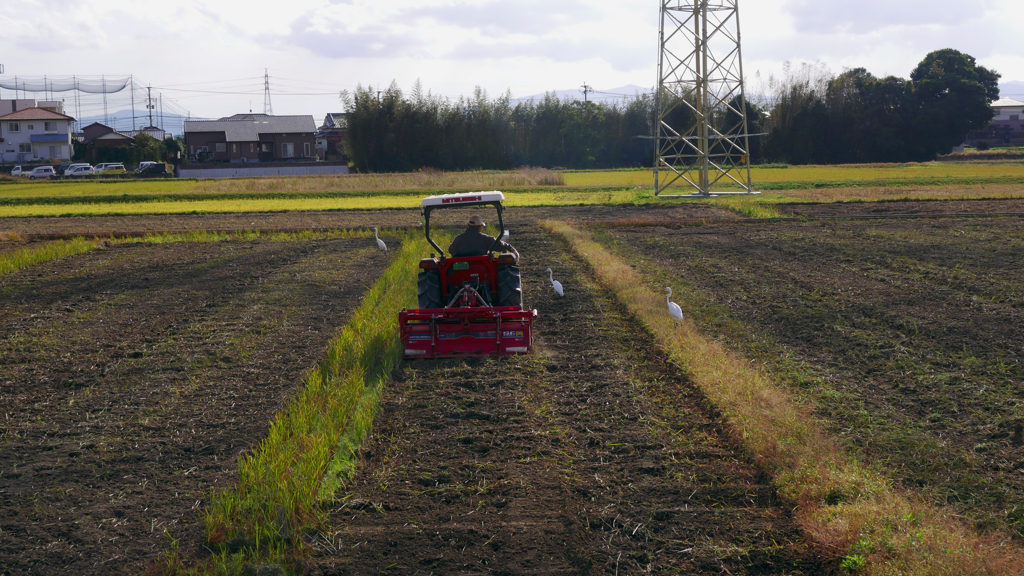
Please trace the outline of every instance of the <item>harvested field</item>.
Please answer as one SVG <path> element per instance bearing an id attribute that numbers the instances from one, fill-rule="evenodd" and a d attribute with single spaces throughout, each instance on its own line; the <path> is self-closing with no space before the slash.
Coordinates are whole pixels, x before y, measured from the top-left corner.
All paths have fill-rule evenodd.
<path id="1" fill-rule="evenodd" d="M 523 358 L 406 362 L 386 392 L 373 437 L 364 450 L 365 466 L 323 532 L 311 540 L 318 570 L 325 574 L 516 573 L 547 574 L 613 573 L 818 574 L 823 570 L 770 485 L 723 431 L 717 416 L 688 381 L 645 344 L 648 340 L 618 306 L 588 280 L 589 274 L 556 241 L 539 231 L 529 230 L 516 236 L 521 253 L 535 255 L 524 271 L 525 299 L 539 310 L 537 354 Z M 564 298 L 554 297 L 543 269 L 550 265 L 568 289 Z"/>
<path id="2" fill-rule="evenodd" d="M 861 221 L 776 222 L 759 226 L 727 224 L 674 228 L 610 229 L 607 238 L 613 247 L 647 261 L 646 271 L 661 282 L 687 288 L 680 296 L 704 332 L 717 335 L 767 366 L 799 393 L 817 404 L 817 413 L 836 434 L 906 488 L 920 489 L 934 502 L 953 507 L 981 527 L 1021 532 L 1024 518 L 1024 401 L 1024 275 L 1024 222 L 1019 218 L 987 219 L 906 219 Z"/>
<path id="3" fill-rule="evenodd" d="M 156 215 L 19 218 L 0 218 L 0 232 L 16 232 L 24 236 L 43 235 L 63 235 L 106 236 L 110 235 L 190 231 L 197 230 L 213 231 L 327 229 L 363 227 L 415 227 L 421 222 L 420 209 L 399 210 L 354 210 L 323 212 L 291 212 L 269 213 Z M 506 213 L 507 224 L 512 227 L 535 225 L 538 220 L 555 218 L 590 223 L 610 223 L 637 218 L 644 221 L 699 221 L 703 219 L 738 219 L 734 213 L 699 202 L 662 206 L 582 206 L 535 208 L 511 208 Z"/>
<path id="4" fill-rule="evenodd" d="M 304 371 L 320 360 L 326 345 L 386 263 L 386 257 L 365 239 L 298 242 L 236 242 L 118 245 L 0 276 L 0 367 L 0 401 L 5 416 L 0 433 L 0 574 L 130 574 L 142 572 L 170 544 L 165 529 L 192 554 L 204 538 L 199 511 L 210 490 L 236 480 L 236 458 L 264 438 L 269 421 L 301 384 Z"/>
<path id="5" fill-rule="evenodd" d="M 299 562 L 313 573 L 604 573 L 834 574 L 850 548 L 811 547 L 765 473 L 681 370 L 667 362 L 640 327 L 560 242 L 534 225 L 541 219 L 572 220 L 633 262 L 654 287 L 674 286 L 676 299 L 704 332 L 754 360 L 811 405 L 833 435 L 908 490 L 955 511 L 980 528 L 1021 532 L 1024 519 L 1024 324 L 1024 220 L 1018 217 L 958 218 L 954 214 L 1024 212 L 1020 199 L 775 205 L 782 214 L 807 220 L 749 221 L 714 205 L 692 202 L 653 206 L 586 206 L 510 209 L 511 242 L 522 252 L 525 302 L 539 310 L 536 353 L 528 357 L 403 363 L 384 390 L 383 403 L 354 481 L 328 504 L 330 522 L 300 538 L 313 555 Z M 176 538 L 186 562 L 207 559 L 201 515 L 210 492 L 236 480 L 238 458 L 266 437 L 269 422 L 296 390 L 389 259 L 366 239 L 118 244 L 0 275 L 0 490 L 0 574 L 139 574 Z M 0 243 L 0 250 L 39 245 L 46 237 L 161 232 L 416 227 L 419 210 L 364 210 L 335 212 L 0 219 L 0 231 L 38 239 Z M 544 271 L 549 265 L 566 288 L 565 298 L 554 297 Z M 948 216 L 857 220 L 850 217 L 901 214 Z"/>
<path id="6" fill-rule="evenodd" d="M 898 216 L 918 216 L 960 214 L 996 214 L 1005 213 L 1024 214 L 1024 199 L 979 199 L 973 200 L 892 201 L 867 203 L 861 202 L 810 204 L 779 204 L 773 205 L 782 216 L 793 216 L 811 218 L 837 218 L 875 216 L 887 217 Z"/>

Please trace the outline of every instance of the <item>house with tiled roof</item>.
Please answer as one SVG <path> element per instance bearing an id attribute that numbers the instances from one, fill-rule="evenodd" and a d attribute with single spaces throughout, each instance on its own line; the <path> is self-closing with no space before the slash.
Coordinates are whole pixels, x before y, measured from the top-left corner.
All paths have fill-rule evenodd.
<path id="1" fill-rule="evenodd" d="M 38 107 L 20 109 L 0 116 L 0 162 L 29 162 L 45 160 L 70 161 L 74 153 L 71 141 L 74 118 L 54 111 Z"/>
<path id="2" fill-rule="evenodd" d="M 312 116 L 277 116 L 262 114 L 239 114 L 217 120 L 187 120 L 183 123 L 186 149 L 191 162 L 276 162 L 296 160 L 315 160 L 315 139 L 316 127 Z"/>

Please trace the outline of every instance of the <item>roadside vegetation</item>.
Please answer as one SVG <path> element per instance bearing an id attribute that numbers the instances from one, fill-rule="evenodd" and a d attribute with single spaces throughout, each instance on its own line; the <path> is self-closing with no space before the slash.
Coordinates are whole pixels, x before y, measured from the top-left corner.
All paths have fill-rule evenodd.
<path id="1" fill-rule="evenodd" d="M 678 324 L 666 313 L 664 294 L 648 284 L 638 271 L 586 233 L 559 223 L 547 223 L 548 228 L 564 236 L 574 251 L 590 263 L 597 278 L 617 295 L 620 301 L 645 325 L 656 340 L 726 416 L 736 436 L 773 476 L 780 491 L 797 505 L 797 516 L 807 533 L 825 555 L 840 558 L 842 567 L 853 574 L 1007 574 L 1024 570 L 1024 554 L 1017 543 L 977 533 L 952 511 L 934 506 L 914 494 L 895 487 L 883 470 L 866 462 L 861 455 L 832 438 L 819 421 L 811 416 L 813 408 L 802 398 L 796 398 L 768 372 L 704 334 L 690 318 Z M 688 317 L 693 311 L 688 305 L 684 309 Z"/>

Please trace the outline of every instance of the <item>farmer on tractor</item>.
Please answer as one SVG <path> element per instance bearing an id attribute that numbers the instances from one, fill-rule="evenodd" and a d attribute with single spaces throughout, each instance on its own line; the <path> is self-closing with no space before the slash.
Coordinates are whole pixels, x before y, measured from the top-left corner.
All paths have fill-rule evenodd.
<path id="1" fill-rule="evenodd" d="M 486 234 L 482 233 L 485 223 L 482 217 L 478 215 L 474 215 L 468 220 L 468 229 L 456 237 L 449 247 L 448 251 L 453 257 L 470 256 L 485 256 L 492 250 L 513 253 L 517 263 L 520 257 L 516 249 L 504 241 L 500 241 L 495 245 L 495 238 Z"/>
<path id="2" fill-rule="evenodd" d="M 519 254 L 505 240 L 503 193 L 499 190 L 430 196 L 421 201 L 426 242 L 436 251 L 419 261 L 417 279 L 417 308 L 399 312 L 399 324 L 405 358 L 443 358 L 475 356 L 504 356 L 530 353 L 533 342 L 532 323 L 538 311 L 523 306 L 522 282 L 518 264 Z M 491 206 L 496 210 L 498 239 L 482 233 L 484 219 L 476 214 L 468 219 L 468 228 L 450 244 L 450 258 L 431 235 L 431 215 L 435 210 L 477 208 Z"/>

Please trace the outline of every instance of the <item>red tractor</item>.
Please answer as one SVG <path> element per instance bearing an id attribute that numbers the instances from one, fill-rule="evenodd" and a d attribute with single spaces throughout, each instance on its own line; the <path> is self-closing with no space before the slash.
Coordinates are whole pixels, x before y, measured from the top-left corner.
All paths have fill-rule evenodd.
<path id="1" fill-rule="evenodd" d="M 529 353 L 533 343 L 532 322 L 538 311 L 523 309 L 520 270 L 513 254 L 504 252 L 496 256 L 490 251 L 483 255 L 454 255 L 447 257 L 430 235 L 430 214 L 436 209 L 492 206 L 496 208 L 498 217 L 498 236 L 491 248 L 497 248 L 504 234 L 502 192 L 494 191 L 434 196 L 423 199 L 422 204 L 426 239 L 441 257 L 432 254 L 419 262 L 418 292 L 419 298 L 418 309 L 400 311 L 399 318 L 405 358 L 437 358 L 483 356 L 499 356 Z"/>

